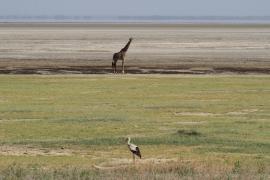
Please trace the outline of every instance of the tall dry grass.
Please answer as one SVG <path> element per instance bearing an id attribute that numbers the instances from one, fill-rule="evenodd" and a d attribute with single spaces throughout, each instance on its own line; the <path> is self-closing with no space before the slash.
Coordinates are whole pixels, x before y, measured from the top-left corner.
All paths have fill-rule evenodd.
<path id="1" fill-rule="evenodd" d="M 64 167 L 57 169 L 50 169 L 32 166 L 24 167 L 18 164 L 14 164 L 1 171 L 0 179 L 25 179 L 29 180 L 44 179 L 74 180 L 103 179 L 107 180 L 118 179 L 140 180 L 151 179 L 169 180 L 190 179 L 242 179 L 244 180 L 269 179 L 270 175 L 269 167 L 268 167 L 263 164 L 251 165 L 241 164 L 240 160 L 232 163 L 216 162 L 208 163 L 210 162 L 188 161 L 178 161 L 176 162 L 169 162 L 157 164 L 153 163 L 149 163 L 123 166 L 119 167 L 116 166 L 111 169 L 103 169 L 71 167 Z"/>

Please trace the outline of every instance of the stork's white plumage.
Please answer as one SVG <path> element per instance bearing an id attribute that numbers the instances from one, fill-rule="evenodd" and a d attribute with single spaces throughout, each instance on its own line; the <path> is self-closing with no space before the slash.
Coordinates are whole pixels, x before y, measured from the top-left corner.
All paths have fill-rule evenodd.
<path id="1" fill-rule="evenodd" d="M 127 139 L 127 144 L 129 149 L 132 153 L 134 162 L 135 162 L 135 155 L 137 155 L 140 159 L 141 157 L 141 153 L 139 147 L 137 145 L 130 143 L 131 139 L 129 136 Z"/>

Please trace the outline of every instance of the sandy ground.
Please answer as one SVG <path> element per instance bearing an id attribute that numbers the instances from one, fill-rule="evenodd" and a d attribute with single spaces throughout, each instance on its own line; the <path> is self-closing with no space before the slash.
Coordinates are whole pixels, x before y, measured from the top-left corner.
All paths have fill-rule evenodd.
<path id="1" fill-rule="evenodd" d="M 55 149 L 41 148 L 22 146 L 15 146 L 1 145 L 0 148 L 0 155 L 3 156 L 23 156 L 21 155 L 30 156 L 36 156 L 40 155 L 47 156 L 71 156 L 73 153 L 73 151 L 68 149 Z"/>
<path id="2" fill-rule="evenodd" d="M 129 50 L 126 61 L 127 73 L 142 73 L 193 74 L 218 73 L 230 72 L 235 73 L 270 73 L 270 25 L 233 25 L 211 24 L 194 25 L 190 24 L 92 24 L 68 23 L 63 24 L 51 23 L 38 24 L 24 23 L 2 23 L 0 26 L 0 73 L 25 74 L 23 73 L 50 74 L 55 73 L 63 74 L 72 73 L 76 74 L 111 73 L 111 64 L 112 54 L 119 51 L 125 44 L 129 37 L 133 37 L 134 41 Z"/>

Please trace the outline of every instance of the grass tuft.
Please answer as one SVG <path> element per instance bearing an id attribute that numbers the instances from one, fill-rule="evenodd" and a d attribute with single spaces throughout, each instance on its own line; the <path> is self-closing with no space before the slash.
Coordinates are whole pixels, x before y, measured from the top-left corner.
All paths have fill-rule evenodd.
<path id="1" fill-rule="evenodd" d="M 194 136 L 198 136 L 202 134 L 200 133 L 195 130 L 187 130 L 181 129 L 177 131 L 177 134 L 179 135 Z"/>

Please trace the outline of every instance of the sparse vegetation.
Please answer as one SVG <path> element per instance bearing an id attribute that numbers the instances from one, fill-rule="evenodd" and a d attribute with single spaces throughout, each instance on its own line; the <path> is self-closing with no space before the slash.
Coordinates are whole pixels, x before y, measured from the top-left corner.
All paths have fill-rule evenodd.
<path id="1" fill-rule="evenodd" d="M 1 171 L 0 179 L 48 179 L 71 180 L 101 179 L 129 179 L 133 180 L 150 179 L 169 179 L 173 180 L 184 179 L 243 179 L 251 180 L 256 179 L 268 179 L 269 174 L 254 171 L 251 166 L 240 168 L 239 161 L 236 162 L 235 166 L 231 167 L 227 164 L 218 162 L 219 163 L 210 164 L 212 163 L 177 161 L 179 162 L 174 162 L 159 164 L 148 163 L 146 164 L 141 164 L 136 166 L 132 165 L 118 168 L 113 170 L 98 170 L 93 168 L 69 167 L 63 167 L 55 169 L 48 169 L 40 167 L 34 166 L 30 166 L 26 167 L 16 164 L 12 164 Z"/>
<path id="2" fill-rule="evenodd" d="M 200 135 L 200 133 L 195 130 L 179 130 L 176 132 L 180 135 L 196 136 Z"/>
<path id="3" fill-rule="evenodd" d="M 28 76 L 0 75 L 0 179 L 97 179 L 127 179 L 131 174 L 134 179 L 169 179 L 189 178 L 200 179 L 204 177 L 208 179 L 268 179 L 270 172 L 270 145 L 269 141 L 270 131 L 269 121 L 270 105 L 270 83 L 269 76 L 184 76 L 149 76 L 133 75 L 117 76 L 105 75 L 84 76 L 80 75 L 50 76 L 40 76 L 32 75 Z M 131 157 L 123 140 L 130 135 L 134 143 L 140 146 L 144 158 L 138 161 L 138 166 L 132 165 Z M 105 171 L 94 169 L 93 165 L 116 167 L 120 168 Z"/>

